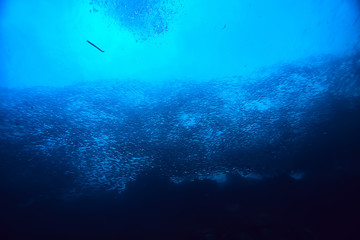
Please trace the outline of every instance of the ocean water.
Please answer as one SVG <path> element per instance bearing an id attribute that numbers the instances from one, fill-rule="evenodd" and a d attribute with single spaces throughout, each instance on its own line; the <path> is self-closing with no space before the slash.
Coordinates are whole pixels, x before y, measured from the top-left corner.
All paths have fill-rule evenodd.
<path id="1" fill-rule="evenodd" d="M 206 0 L 78 0 L 50 1 L 2 0 L 0 7 L 0 239 L 243 239 L 356 239 L 359 234 L 360 170 L 360 2 L 356 0 L 306 0 L 300 1 L 230 0 L 224 1 Z"/>

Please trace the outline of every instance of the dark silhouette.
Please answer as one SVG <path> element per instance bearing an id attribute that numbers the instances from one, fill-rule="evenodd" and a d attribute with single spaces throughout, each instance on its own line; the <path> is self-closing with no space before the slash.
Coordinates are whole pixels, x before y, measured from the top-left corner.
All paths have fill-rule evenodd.
<path id="1" fill-rule="evenodd" d="M 87 42 L 99 50 L 99 51 L 104 52 L 104 51 L 91 42 L 88 40 L 87 41 Z"/>

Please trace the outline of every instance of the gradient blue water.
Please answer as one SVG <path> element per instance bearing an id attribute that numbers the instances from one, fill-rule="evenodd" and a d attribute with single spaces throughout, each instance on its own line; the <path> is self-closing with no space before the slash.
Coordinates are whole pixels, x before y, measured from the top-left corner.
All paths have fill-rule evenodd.
<path id="1" fill-rule="evenodd" d="M 227 1 L 203 0 L 111 0 L 47 1 L 5 0 L 0 3 L 0 239 L 303 239 L 356 239 L 358 229 L 360 175 L 359 171 L 360 147 L 360 54 L 359 50 L 360 4 L 357 0 L 315 0 L 291 1 L 231 0 Z"/>
<path id="2" fill-rule="evenodd" d="M 60 86 L 82 81 L 97 81 L 111 78 L 122 79 L 145 79 L 153 82 L 173 78 L 186 78 L 209 79 L 216 77 L 240 75 L 248 74 L 259 68 L 284 61 L 291 61 L 324 54 L 334 54 L 338 55 L 350 50 L 358 40 L 358 4 L 356 0 L 302 1 L 288 1 L 284 0 L 266 1 L 199 1 L 181 0 L 157 1 L 143 0 L 135 1 L 92 1 L 88 0 L 78 1 L 65 0 L 60 2 L 40 0 L 34 1 L 19 0 L 13 1 L 2 1 L 1 28 L 1 85 L 17 87 L 41 85 Z M 105 50 L 104 54 L 89 46 L 87 39 Z"/>

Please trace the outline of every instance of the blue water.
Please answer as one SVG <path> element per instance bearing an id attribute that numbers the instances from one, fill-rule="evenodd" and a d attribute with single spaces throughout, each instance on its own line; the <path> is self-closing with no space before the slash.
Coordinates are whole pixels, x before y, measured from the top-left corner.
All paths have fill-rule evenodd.
<path id="1" fill-rule="evenodd" d="M 316 0 L 294 1 L 278 0 L 272 1 L 248 0 L 223 2 L 212 0 L 178 0 L 140 0 L 80 1 L 64 0 L 59 3 L 42 0 L 33 1 L 20 0 L 12 1 L 2 1 L 1 28 L 1 61 L 5 63 L 1 67 L 2 85 L 9 87 L 52 86 L 64 86 L 79 82 L 100 81 L 107 79 L 140 79 L 152 82 L 165 81 L 169 79 L 197 79 L 208 80 L 217 77 L 247 75 L 261 68 L 282 62 L 295 61 L 309 57 L 329 54 L 340 55 L 352 50 L 358 41 L 358 31 L 360 23 L 358 17 L 359 5 L 356 0 L 332 0 L 324 1 Z M 87 43 L 88 39 L 106 52 L 101 53 Z"/>
<path id="2" fill-rule="evenodd" d="M 0 2 L 0 212 L 0 239 L 7 239 L 330 239 L 355 239 L 358 234 L 360 171 L 360 54 L 359 50 L 360 2 L 355 0 L 252 1 L 178 0 L 120 0 L 44 1 L 6 0 Z"/>

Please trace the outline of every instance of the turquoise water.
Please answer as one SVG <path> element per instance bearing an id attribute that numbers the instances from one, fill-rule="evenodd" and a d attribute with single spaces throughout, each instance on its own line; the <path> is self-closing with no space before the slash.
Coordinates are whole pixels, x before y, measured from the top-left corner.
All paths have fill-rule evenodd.
<path id="1" fill-rule="evenodd" d="M 32 1 L 20 0 L 2 1 L 1 28 L 1 85 L 11 87 L 50 86 L 62 86 L 82 82 L 116 79 L 125 81 L 144 80 L 152 82 L 165 81 L 172 79 L 198 79 L 208 80 L 216 77 L 237 76 L 245 76 L 262 68 L 283 62 L 295 61 L 315 56 L 332 55 L 341 55 L 353 50 L 359 36 L 358 2 L 354 0 L 331 0 L 327 1 L 315 0 L 296 1 L 276 0 L 272 1 L 250 0 L 237 1 L 173 0 L 117 0 L 103 1 L 99 0 L 63 1 L 59 2 L 42 0 Z M 87 39 L 105 51 L 102 53 L 88 43 Z"/>

